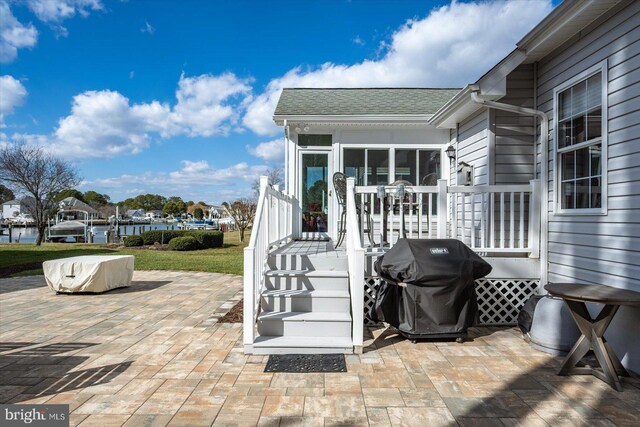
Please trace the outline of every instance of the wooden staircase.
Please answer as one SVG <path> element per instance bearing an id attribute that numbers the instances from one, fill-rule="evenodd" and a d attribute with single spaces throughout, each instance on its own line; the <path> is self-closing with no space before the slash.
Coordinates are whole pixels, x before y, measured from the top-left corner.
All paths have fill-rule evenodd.
<path id="1" fill-rule="evenodd" d="M 267 260 L 267 269 L 264 274 L 264 287 L 260 297 L 260 312 L 257 318 L 257 336 L 253 345 L 253 353 L 259 354 L 328 353 L 353 353 L 351 305 L 349 289 L 348 267 L 346 253 L 334 250 L 332 241 L 315 241 L 295 241 L 271 253 Z"/>

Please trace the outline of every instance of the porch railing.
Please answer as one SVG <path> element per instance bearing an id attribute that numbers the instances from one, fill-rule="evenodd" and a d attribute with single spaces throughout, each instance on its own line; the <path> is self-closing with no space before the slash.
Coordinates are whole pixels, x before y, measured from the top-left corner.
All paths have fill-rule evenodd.
<path id="1" fill-rule="evenodd" d="M 348 261 L 349 279 L 349 284 L 351 299 L 352 323 L 352 340 L 355 352 L 362 351 L 363 341 L 364 307 L 364 294 L 365 250 L 362 243 L 362 231 L 359 224 L 359 217 L 356 206 L 355 178 L 347 178 L 347 185 L 346 212 L 346 249 Z"/>
<path id="2" fill-rule="evenodd" d="M 525 253 L 534 258 L 539 257 L 540 229 L 540 180 L 533 180 L 527 185 L 447 186 L 446 180 L 439 180 L 436 186 L 365 186 L 353 187 L 354 203 L 361 213 L 357 221 L 360 241 L 364 247 L 392 247 L 400 236 L 411 238 L 455 238 L 461 240 L 477 252 L 486 253 Z"/>
<path id="3" fill-rule="evenodd" d="M 299 214 L 297 210 L 299 205 L 296 199 L 281 192 L 277 187 L 273 188 L 268 183 L 268 178 L 264 176 L 260 178 L 260 190 L 249 244 L 244 250 L 244 321 L 243 319 L 244 346 L 251 346 L 255 339 L 255 325 L 260 296 L 264 282 L 264 275 L 267 259 L 270 251 L 296 237 L 299 232 L 297 227 Z"/>

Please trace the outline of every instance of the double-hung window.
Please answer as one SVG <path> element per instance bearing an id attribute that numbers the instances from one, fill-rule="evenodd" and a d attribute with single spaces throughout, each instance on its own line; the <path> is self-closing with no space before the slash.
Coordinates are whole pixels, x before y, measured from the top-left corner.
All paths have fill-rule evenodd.
<path id="1" fill-rule="evenodd" d="M 603 137 L 605 125 L 603 117 L 605 93 L 603 82 L 607 80 L 603 77 L 603 67 L 599 66 L 585 76 L 581 76 L 575 81 L 570 82 L 556 91 L 557 118 L 556 149 L 556 176 L 557 182 L 556 213 L 605 213 L 604 179 L 606 172 L 606 143 Z"/>

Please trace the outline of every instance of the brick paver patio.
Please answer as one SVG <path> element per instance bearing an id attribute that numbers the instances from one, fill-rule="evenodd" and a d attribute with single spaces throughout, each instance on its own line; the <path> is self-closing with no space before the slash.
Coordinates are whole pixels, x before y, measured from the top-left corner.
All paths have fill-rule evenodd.
<path id="1" fill-rule="evenodd" d="M 621 394 L 591 376 L 558 377 L 555 373 L 561 360 L 529 348 L 514 328 L 473 328 L 474 341 L 463 343 L 411 343 L 382 328 L 368 330 L 369 338 L 364 354 L 347 356 L 348 373 L 314 374 L 263 373 L 266 357 L 244 355 L 241 346 L 241 324 L 218 324 L 216 320 L 240 299 L 242 279 L 236 276 L 185 272 L 135 272 L 133 287 L 98 295 L 56 295 L 48 291 L 41 276 L 0 280 L 0 403 L 69 403 L 72 425 L 92 426 L 233 425 L 291 426 L 296 425 L 384 425 L 447 426 L 582 425 L 587 426 L 640 425 L 640 379 L 625 379 Z"/>

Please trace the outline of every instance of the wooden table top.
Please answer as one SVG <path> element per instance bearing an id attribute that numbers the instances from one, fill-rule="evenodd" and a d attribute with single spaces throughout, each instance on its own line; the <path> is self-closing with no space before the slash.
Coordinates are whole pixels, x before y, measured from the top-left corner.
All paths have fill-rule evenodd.
<path id="1" fill-rule="evenodd" d="M 640 292 L 603 285 L 572 283 L 550 283 L 544 286 L 551 295 L 570 300 L 621 305 L 640 305 Z"/>

